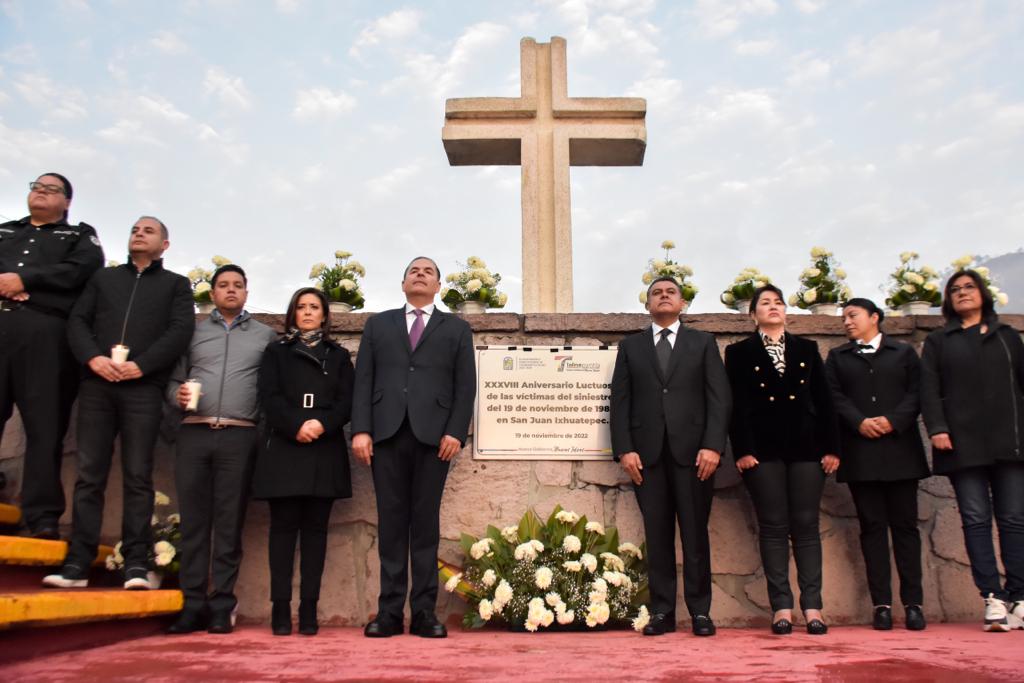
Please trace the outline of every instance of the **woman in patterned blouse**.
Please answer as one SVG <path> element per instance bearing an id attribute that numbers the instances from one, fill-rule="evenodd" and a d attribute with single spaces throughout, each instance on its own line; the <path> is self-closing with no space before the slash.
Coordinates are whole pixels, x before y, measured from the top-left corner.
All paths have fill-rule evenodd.
<path id="1" fill-rule="evenodd" d="M 815 341 L 786 333 L 786 306 L 782 291 L 770 284 L 755 291 L 751 304 L 751 316 L 757 327 L 749 337 L 726 347 L 725 362 L 734 398 L 730 435 L 734 459 L 751 496 L 758 520 L 760 551 L 773 615 L 772 633 L 791 634 L 793 599 L 789 578 L 790 542 L 797 568 L 800 602 L 809 635 L 822 635 L 828 631 L 821 614 L 822 553 L 819 531 L 819 507 L 826 476 L 838 469 L 837 424 L 820 354 Z"/>

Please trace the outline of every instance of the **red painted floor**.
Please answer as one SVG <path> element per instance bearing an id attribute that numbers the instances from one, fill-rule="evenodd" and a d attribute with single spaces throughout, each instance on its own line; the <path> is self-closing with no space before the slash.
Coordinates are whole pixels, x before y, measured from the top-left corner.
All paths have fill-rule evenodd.
<path id="1" fill-rule="evenodd" d="M 266 627 L 244 627 L 229 635 L 152 636 L 83 651 L 52 655 L 6 665 L 0 671 L 2 681 L 125 681 L 155 683 L 178 681 L 508 681 L 636 681 L 852 681 L 879 683 L 998 681 L 1024 681 L 1024 630 L 1001 634 L 983 633 L 977 624 L 936 624 L 923 633 L 877 632 L 862 626 L 836 627 L 824 638 L 805 635 L 773 636 L 765 630 L 721 629 L 716 637 L 699 639 L 686 632 L 646 638 L 631 632 L 526 634 L 491 630 L 471 632 L 455 631 L 447 640 L 427 640 L 407 635 L 382 640 L 367 639 L 355 628 L 323 628 L 317 637 L 273 637 Z"/>

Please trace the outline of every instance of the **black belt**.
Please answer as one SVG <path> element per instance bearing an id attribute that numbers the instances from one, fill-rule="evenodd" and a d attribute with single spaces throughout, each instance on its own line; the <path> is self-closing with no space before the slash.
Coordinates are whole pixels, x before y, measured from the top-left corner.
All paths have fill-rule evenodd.
<path id="1" fill-rule="evenodd" d="M 20 302 L 14 301 L 12 300 L 4 299 L 0 301 L 0 311 L 12 311 L 21 309 L 24 305 Z"/>
<path id="2" fill-rule="evenodd" d="M 64 319 L 68 319 L 68 313 L 60 309 L 28 302 L 21 302 L 3 298 L 0 302 L 0 311 L 7 312 L 18 310 L 29 310 L 43 314 L 55 316 Z"/>

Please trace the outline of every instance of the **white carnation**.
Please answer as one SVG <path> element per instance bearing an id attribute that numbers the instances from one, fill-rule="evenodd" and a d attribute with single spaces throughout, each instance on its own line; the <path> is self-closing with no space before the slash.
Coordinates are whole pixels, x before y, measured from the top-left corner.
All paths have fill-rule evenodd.
<path id="1" fill-rule="evenodd" d="M 571 624 L 574 620 L 575 615 L 573 610 L 565 610 L 557 613 L 557 619 L 558 623 L 562 625 L 566 625 Z"/>
<path id="2" fill-rule="evenodd" d="M 593 555 L 589 553 L 584 553 L 580 559 L 580 563 L 586 568 L 588 572 L 593 573 L 597 571 L 597 558 Z"/>
<path id="3" fill-rule="evenodd" d="M 565 561 L 562 566 L 565 570 L 572 572 L 580 572 L 583 566 L 580 561 Z"/>
<path id="4" fill-rule="evenodd" d="M 631 555 L 637 559 L 643 559 L 642 553 L 639 547 L 632 543 L 627 542 L 619 545 L 617 550 L 620 555 Z"/>
<path id="5" fill-rule="evenodd" d="M 490 551 L 490 547 L 494 540 L 486 536 L 485 538 L 481 539 L 472 545 L 470 549 L 470 555 L 475 560 L 480 560 L 486 555 L 492 554 Z"/>
<path id="6" fill-rule="evenodd" d="M 485 599 L 481 599 L 478 606 L 478 612 L 481 619 L 488 622 L 493 616 L 493 606 L 490 600 Z"/>
<path id="7" fill-rule="evenodd" d="M 545 590 L 550 587 L 553 577 L 553 573 L 551 569 L 547 567 L 539 567 L 535 573 L 535 585 L 542 590 Z"/>
<path id="8" fill-rule="evenodd" d="M 624 564 L 621 558 L 614 554 L 609 552 L 605 552 L 600 554 L 601 559 L 604 560 L 605 567 L 609 567 L 613 570 L 619 572 L 624 571 Z"/>
<path id="9" fill-rule="evenodd" d="M 475 278 L 470 280 L 465 284 L 465 288 L 467 292 L 471 293 L 475 293 L 481 288 L 483 284 L 480 279 Z"/>
<path id="10" fill-rule="evenodd" d="M 455 591 L 457 589 L 463 575 L 461 572 L 450 577 L 446 582 L 444 587 L 446 591 L 450 593 Z"/>
<path id="11" fill-rule="evenodd" d="M 633 629 L 638 632 L 642 632 L 645 626 L 649 623 L 650 617 L 649 612 L 646 605 L 642 605 L 639 610 L 637 617 L 632 620 Z"/>
<path id="12" fill-rule="evenodd" d="M 598 522 L 593 521 L 589 522 L 585 525 L 585 530 L 588 532 L 594 533 L 600 536 L 602 536 L 606 533 L 602 524 Z"/>
<path id="13" fill-rule="evenodd" d="M 565 510 L 561 510 L 555 515 L 555 519 L 560 522 L 570 525 L 574 525 L 579 521 L 580 517 L 578 514 L 572 511 Z"/>
<path id="14" fill-rule="evenodd" d="M 563 541 L 562 546 L 565 551 L 572 553 L 578 553 L 581 549 L 582 545 L 580 539 L 574 535 L 568 534 Z"/>
<path id="15" fill-rule="evenodd" d="M 485 571 L 481 580 L 484 585 L 488 587 L 493 586 L 497 580 L 497 576 L 493 569 L 489 569 Z"/>
<path id="16" fill-rule="evenodd" d="M 513 598 L 514 594 L 512 587 L 505 579 L 502 579 L 495 590 L 494 601 L 496 608 L 500 605 L 502 607 L 508 603 Z"/>
<path id="17" fill-rule="evenodd" d="M 816 290 L 811 289 L 803 292 L 803 301 L 807 304 L 813 304 L 817 298 L 817 294 Z"/>
<path id="18" fill-rule="evenodd" d="M 518 526 L 507 526 L 502 529 L 501 534 L 503 539 L 510 543 L 517 543 L 519 539 L 518 538 Z"/>

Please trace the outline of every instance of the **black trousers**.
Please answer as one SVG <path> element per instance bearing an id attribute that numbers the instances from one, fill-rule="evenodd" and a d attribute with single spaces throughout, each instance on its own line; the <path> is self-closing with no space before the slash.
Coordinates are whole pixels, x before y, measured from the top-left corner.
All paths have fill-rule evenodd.
<path id="1" fill-rule="evenodd" d="M 825 479 L 821 464 L 816 461 L 804 462 L 767 461 L 743 472 L 743 478 L 753 501 L 759 527 L 759 546 L 772 610 L 793 609 L 793 597 L 789 580 L 789 563 L 790 541 L 797 570 L 797 580 L 800 591 L 800 606 L 802 610 L 822 608 L 822 550 L 819 529 L 819 510 Z"/>
<path id="2" fill-rule="evenodd" d="M 296 542 L 300 537 L 300 600 L 319 600 L 322 576 L 325 564 L 328 528 L 333 499 L 308 496 L 269 499 L 271 516 L 269 543 L 269 561 L 271 577 L 271 601 L 291 601 Z"/>
<path id="3" fill-rule="evenodd" d="M 648 557 L 650 608 L 653 613 L 673 613 L 676 605 L 677 578 L 675 559 L 675 535 L 678 522 L 683 556 L 683 583 L 684 601 L 691 615 L 710 615 L 712 588 L 708 524 L 713 498 L 713 477 L 703 482 L 697 478 L 697 467 L 677 465 L 666 445 L 658 461 L 644 466 L 642 483 L 634 488 L 643 519 Z"/>
<path id="4" fill-rule="evenodd" d="M 122 549 L 126 569 L 149 568 L 152 545 L 151 520 L 154 504 L 154 490 L 152 480 L 153 452 L 161 421 L 163 397 L 161 387 L 144 381 L 110 383 L 98 378 L 82 380 L 79 396 L 77 474 L 73 503 L 73 526 L 71 544 L 64 564 L 87 569 L 95 557 L 100 537 L 106 487 L 111 467 L 115 438 L 120 434 L 123 484 Z"/>
<path id="5" fill-rule="evenodd" d="M 407 593 L 413 615 L 435 611 L 438 591 L 437 558 L 440 534 L 439 511 L 450 464 L 438 458 L 438 445 L 429 445 L 418 442 L 406 420 L 394 436 L 374 445 L 372 469 L 378 512 L 378 547 L 380 562 L 380 591 L 378 612 L 401 622 Z M 408 573 L 411 563 L 412 585 L 410 593 Z"/>
<path id="6" fill-rule="evenodd" d="M 860 524 L 860 541 L 866 568 L 868 583 L 873 605 L 892 605 L 892 597 L 889 537 L 891 532 L 893 551 L 900 581 L 900 599 L 904 605 L 921 605 L 923 601 L 921 543 L 917 519 L 918 506 L 917 502 L 918 480 L 887 482 L 852 482 L 848 484 L 855 504 Z"/>
<path id="7" fill-rule="evenodd" d="M 78 386 L 78 368 L 67 344 L 65 319 L 22 308 L 14 311 L 0 311 L 0 433 L 17 405 L 25 430 L 26 438 L 22 480 L 21 507 L 25 522 L 30 530 L 56 526 L 65 509 L 65 498 L 60 476 L 64 439 Z"/>
<path id="8" fill-rule="evenodd" d="M 228 427 L 216 430 L 201 424 L 183 424 L 178 434 L 175 476 L 181 523 L 181 560 L 179 583 L 184 595 L 186 608 L 198 609 L 208 604 L 214 611 L 231 610 L 237 602 L 233 591 L 242 558 L 242 533 L 255 453 L 256 429 L 249 427 Z M 212 591 L 208 595 L 212 573 Z"/>

